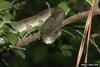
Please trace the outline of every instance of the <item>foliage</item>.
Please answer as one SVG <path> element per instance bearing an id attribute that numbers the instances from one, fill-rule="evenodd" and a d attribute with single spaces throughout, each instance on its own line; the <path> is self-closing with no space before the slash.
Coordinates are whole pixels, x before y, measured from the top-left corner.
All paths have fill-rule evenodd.
<path id="1" fill-rule="evenodd" d="M 12 26 L 11 28 L 11 23 L 15 23 L 12 21 L 18 21 L 25 18 L 36 14 L 42 11 L 43 10 L 48 9 L 47 5 L 45 5 L 45 2 L 49 2 L 50 3 L 50 7 L 58 7 L 56 6 L 63 8 L 65 11 L 69 9 L 67 8 L 70 8 L 70 11 L 67 17 L 71 16 L 77 13 L 78 12 L 85 10 L 88 10 L 91 4 L 91 0 L 87 0 L 87 1 L 90 5 L 87 4 L 83 1 L 85 0 L 80 1 L 82 0 L 21 0 L 23 1 L 18 0 L 14 3 L 11 2 L 15 0 L 0 0 L 0 38 L 4 38 L 5 39 L 7 43 L 5 44 L 0 44 L 0 54 L 1 58 L 0 63 L 0 67 L 5 67 L 5 64 L 7 67 L 7 64 L 10 66 L 8 67 L 73 67 L 74 64 L 75 66 L 75 62 L 78 50 L 80 45 L 81 37 L 82 37 L 76 30 L 83 32 L 83 28 L 86 20 L 86 18 L 75 21 L 75 23 L 73 23 L 64 27 L 63 29 L 71 33 L 72 33 L 72 35 L 65 32 L 62 32 L 62 34 L 55 43 L 48 45 L 44 44 L 41 40 L 38 40 L 29 44 L 28 46 L 23 46 L 22 48 L 18 48 L 14 47 L 19 38 L 20 37 L 10 30 L 13 30 Z M 100 60 L 99 55 L 96 49 L 93 45 L 90 44 L 89 49 L 89 59 L 88 59 L 90 63 L 100 63 Z M 93 20 L 92 32 L 91 33 L 93 34 L 100 33 L 100 24 L 98 23 L 99 21 L 100 16 L 95 16 Z M 98 45 L 100 48 L 100 37 L 94 37 L 95 41 Z M 24 2 L 26 3 L 24 4 L 20 4 Z M 2 59 L 6 60 L 3 62 Z M 74 35 L 75 37 L 71 36 Z M 7 63 L 6 65 L 5 62 L 6 62 Z"/>

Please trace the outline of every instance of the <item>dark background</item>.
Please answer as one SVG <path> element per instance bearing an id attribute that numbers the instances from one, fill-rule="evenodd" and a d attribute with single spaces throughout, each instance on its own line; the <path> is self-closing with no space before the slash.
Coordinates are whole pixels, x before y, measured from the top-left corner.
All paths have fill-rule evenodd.
<path id="1" fill-rule="evenodd" d="M 74 67 L 75 65 L 78 52 L 82 36 L 78 33 L 75 31 L 78 30 L 82 32 L 83 32 L 83 28 L 78 28 L 75 26 L 79 26 L 84 27 L 86 20 L 86 18 L 85 18 L 78 20 L 71 24 L 67 25 L 62 29 L 66 29 L 64 30 L 71 32 L 75 37 L 74 39 L 70 34 L 63 32 L 62 31 L 62 35 L 57 39 L 55 43 L 48 45 L 44 44 L 41 40 L 36 40 L 38 41 L 33 42 L 26 46 L 24 46 L 22 47 L 27 49 L 26 50 L 22 50 L 18 49 L 14 50 L 11 50 L 7 52 L 2 54 L 1 47 L 0 50 L 1 56 L 0 67 L 34 67 Z M 7 15 L 5 10 L 0 12 L 0 16 L 1 16 L 7 20 L 14 21 L 19 21 L 23 19 L 37 14 L 42 11 L 49 8 L 47 6 L 45 3 L 48 2 L 50 5 L 50 7 L 56 7 L 60 4 L 62 3 L 62 6 L 60 6 L 65 8 L 63 9 L 67 9 L 69 8 L 71 9 L 67 17 L 66 18 L 75 14 L 79 12 L 85 11 L 89 9 L 90 7 L 90 5 L 84 0 L 14 0 L 16 1 L 11 5 L 11 4 L 13 0 L 1 0 L 0 3 L 0 9 L 6 8 L 8 7 L 12 7 L 6 10 L 8 10 Z M 100 54 L 96 49 L 93 44 L 90 43 L 89 46 L 88 63 L 99 63 L 100 65 Z M 93 19 L 92 30 L 91 34 L 95 34 L 99 33 L 100 35 L 100 25 L 99 21 L 100 17 L 98 14 L 98 16 L 94 16 Z M 98 36 L 94 38 L 94 39 L 97 45 L 100 47 L 100 37 Z M 84 61 L 85 51 L 83 54 L 81 63 L 85 62 Z M 7 42 L 12 42 L 14 37 L 11 37 L 10 40 L 12 40 Z M 20 4 L 23 2 L 25 2 L 25 4 Z M 7 33 L 5 34 L 6 36 L 8 35 Z M 1 35 L 0 33 L 0 36 L 5 36 L 3 35 Z M 14 13 L 15 11 L 15 15 Z M 4 60 L 6 61 L 3 61 Z"/>

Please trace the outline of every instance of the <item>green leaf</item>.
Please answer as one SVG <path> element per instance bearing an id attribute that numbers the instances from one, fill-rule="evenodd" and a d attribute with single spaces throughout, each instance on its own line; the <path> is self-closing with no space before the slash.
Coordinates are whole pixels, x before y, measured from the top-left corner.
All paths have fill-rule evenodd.
<path id="1" fill-rule="evenodd" d="M 65 12 L 68 11 L 69 7 L 66 1 L 63 1 L 59 3 L 58 6 L 58 7 L 62 8 Z"/>
<path id="2" fill-rule="evenodd" d="M 74 49 L 74 47 L 67 45 L 62 45 L 60 49 L 62 50 L 66 50 L 70 49 L 70 50 Z"/>
<path id="3" fill-rule="evenodd" d="M 1 29 L 0 32 L 0 36 L 3 36 L 4 30 Z"/>
<path id="4" fill-rule="evenodd" d="M 5 13 L 3 17 L 5 20 L 11 20 L 13 16 L 9 13 Z"/>
<path id="5" fill-rule="evenodd" d="M 68 56 L 72 56 L 72 55 L 71 51 L 66 50 L 62 50 L 62 54 L 66 57 Z"/>
<path id="6" fill-rule="evenodd" d="M 25 55 L 23 51 L 18 49 L 13 48 L 12 50 L 14 51 L 17 56 L 19 56 L 23 59 L 25 59 L 26 56 Z"/>
<path id="7" fill-rule="evenodd" d="M 17 41 L 17 36 L 14 34 L 8 34 L 7 37 L 8 42 L 9 42 L 13 45 L 15 45 Z"/>
<path id="8" fill-rule="evenodd" d="M 71 56 L 72 55 L 71 51 L 68 50 L 73 50 L 74 48 L 74 47 L 67 45 L 62 45 L 60 49 L 61 49 L 62 54 L 65 56 Z"/>
<path id="9" fill-rule="evenodd" d="M 33 52 L 32 53 L 32 57 L 34 62 L 37 63 L 41 62 L 45 57 L 46 56 L 46 52 L 45 48 L 42 48 L 38 47 L 40 48 L 35 48 Z"/>
<path id="10" fill-rule="evenodd" d="M 6 9 L 12 7 L 12 6 L 9 2 L 4 0 L 0 0 L 0 10 Z"/>
<path id="11" fill-rule="evenodd" d="M 95 63 L 99 63 L 100 65 L 100 59 L 95 62 Z"/>
<path id="12" fill-rule="evenodd" d="M 92 7 L 92 1 L 94 0 L 86 0 Z"/>
<path id="13" fill-rule="evenodd" d="M 4 48 L 2 47 L 0 47 L 0 52 L 1 54 L 4 50 Z"/>
<path id="14" fill-rule="evenodd" d="M 52 60 L 57 63 L 59 64 L 63 64 L 66 63 L 66 57 L 64 56 L 63 55 L 61 52 L 56 52 L 52 54 L 50 54 Z"/>
<path id="15" fill-rule="evenodd" d="M 24 31 L 20 33 L 19 34 L 20 37 L 24 37 L 27 32 L 25 31 Z"/>

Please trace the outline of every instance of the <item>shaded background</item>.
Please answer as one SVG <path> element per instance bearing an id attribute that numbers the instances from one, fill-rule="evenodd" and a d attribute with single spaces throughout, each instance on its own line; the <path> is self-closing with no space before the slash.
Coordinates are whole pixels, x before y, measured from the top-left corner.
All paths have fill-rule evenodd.
<path id="1" fill-rule="evenodd" d="M 74 67 L 76 62 L 77 55 L 81 40 L 81 38 L 82 36 L 78 33 L 75 31 L 78 30 L 82 32 L 83 32 L 83 28 L 86 20 L 86 18 L 85 18 L 78 20 L 71 24 L 67 25 L 62 29 L 64 29 L 72 33 L 75 37 L 74 39 L 70 34 L 63 32 L 62 31 L 62 35 L 57 39 L 55 43 L 48 45 L 44 44 L 41 40 L 36 40 L 38 41 L 33 42 L 26 46 L 24 46 L 22 47 L 27 49 L 26 50 L 14 49 L 2 54 L 2 51 L 0 50 L 0 55 L 1 59 L 0 63 L 0 67 L 34 67 Z M 0 9 L 7 8 L 8 12 L 6 11 L 0 12 L 0 16 L 1 16 L 7 20 L 14 21 L 19 21 L 30 16 L 35 15 L 40 12 L 46 9 L 48 9 L 47 5 L 44 3 L 48 2 L 50 5 L 50 7 L 57 7 L 59 5 L 65 9 L 71 8 L 69 9 L 71 9 L 67 17 L 66 18 L 75 14 L 79 12 L 85 11 L 89 9 L 90 5 L 84 0 L 16 0 L 15 1 L 12 6 L 11 2 L 15 0 L 2 0 L 0 2 Z M 93 44 L 90 43 L 89 48 L 88 63 L 99 63 L 100 65 L 100 54 L 93 45 Z M 91 34 L 93 34 L 100 33 L 100 25 L 99 21 L 100 17 L 98 14 L 98 16 L 94 16 L 93 19 L 92 31 Z M 11 40 L 8 40 L 8 42 L 15 42 L 12 40 L 15 40 L 13 36 L 8 36 L 9 33 L 4 34 L 9 37 L 7 38 Z M 100 46 L 100 37 L 98 36 L 94 38 L 97 45 Z M 85 52 L 84 52 L 81 63 L 82 62 L 84 61 L 84 58 Z M 0 36 L 4 36 L 2 35 L 0 34 Z M 1 49 L 2 49 L 1 47 L 0 48 Z"/>

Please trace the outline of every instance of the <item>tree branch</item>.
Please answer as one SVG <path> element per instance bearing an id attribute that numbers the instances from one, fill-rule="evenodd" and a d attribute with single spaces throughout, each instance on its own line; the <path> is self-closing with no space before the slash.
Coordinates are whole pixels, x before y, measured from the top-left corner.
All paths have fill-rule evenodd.
<path id="1" fill-rule="evenodd" d="M 87 17 L 87 16 L 89 12 L 90 11 L 85 11 L 83 12 L 79 12 L 79 13 L 72 16 L 68 18 L 63 21 L 63 26 L 68 25 L 66 24 L 70 24 L 76 21 L 77 20 L 81 19 L 85 17 Z M 99 15 L 100 13 L 100 9 L 96 9 L 94 12 L 94 15 Z"/>
<path id="2" fill-rule="evenodd" d="M 87 16 L 89 12 L 89 9 L 88 11 L 80 12 L 79 13 L 72 16 L 68 18 L 63 21 L 63 26 L 74 22 L 77 20 L 81 19 L 85 17 L 87 17 Z M 99 5 L 97 4 L 99 4 L 99 0 L 96 0 L 95 4 L 96 3 L 95 5 L 95 9 L 93 14 L 95 15 L 99 15 L 100 13 Z"/>
<path id="3" fill-rule="evenodd" d="M 16 46 L 17 47 L 19 47 L 27 45 L 31 42 L 36 41 L 38 39 L 40 39 L 40 32 L 36 32 L 38 33 L 32 33 L 34 34 L 29 36 L 25 38 L 20 39 L 17 43 Z"/>

